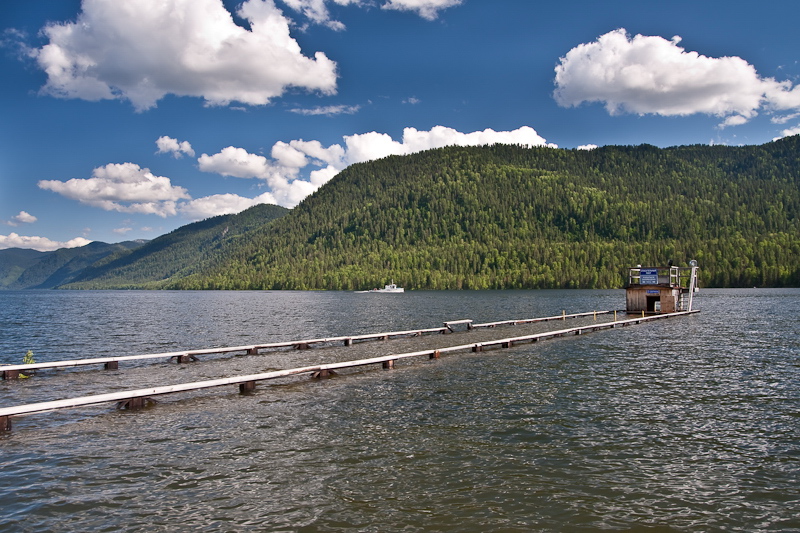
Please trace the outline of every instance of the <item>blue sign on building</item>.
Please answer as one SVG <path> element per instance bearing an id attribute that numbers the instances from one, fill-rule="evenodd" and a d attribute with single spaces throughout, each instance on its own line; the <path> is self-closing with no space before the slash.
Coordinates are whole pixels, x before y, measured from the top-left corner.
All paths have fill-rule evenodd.
<path id="1" fill-rule="evenodd" d="M 640 284 L 658 284 L 658 269 L 640 269 Z"/>

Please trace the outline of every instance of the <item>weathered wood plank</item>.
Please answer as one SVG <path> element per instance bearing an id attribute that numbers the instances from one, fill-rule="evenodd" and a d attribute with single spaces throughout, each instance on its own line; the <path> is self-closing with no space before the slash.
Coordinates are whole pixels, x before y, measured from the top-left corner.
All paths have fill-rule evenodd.
<path id="1" fill-rule="evenodd" d="M 489 328 L 498 326 L 527 324 L 559 320 L 563 320 L 566 318 L 577 318 L 590 316 L 594 316 L 613 313 L 615 311 L 594 311 L 590 312 L 586 312 L 537 318 L 491 322 L 472 325 L 472 329 L 483 328 Z"/>
<path id="2" fill-rule="evenodd" d="M 347 336 L 289 341 L 240 346 L 200 349 L 160 353 L 67 360 L 27 364 L 0 365 L 0 372 L 4 379 L 14 379 L 18 377 L 19 371 L 43 369 L 64 368 L 93 365 L 104 365 L 108 369 L 118 369 L 118 362 L 154 359 L 176 360 L 180 362 L 187 362 L 191 360 L 198 360 L 197 356 L 204 355 L 242 352 L 248 355 L 258 355 L 258 350 L 295 347 L 309 347 L 313 344 L 331 344 L 350 341 L 350 346 L 353 341 L 376 340 L 384 340 L 388 338 L 429 333 L 439 333 L 447 328 L 442 327 L 432 328 Z"/>

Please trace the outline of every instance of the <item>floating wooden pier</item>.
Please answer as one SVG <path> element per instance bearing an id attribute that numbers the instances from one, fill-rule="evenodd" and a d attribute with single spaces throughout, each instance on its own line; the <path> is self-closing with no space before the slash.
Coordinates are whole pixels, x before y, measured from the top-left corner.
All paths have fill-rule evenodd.
<path id="1" fill-rule="evenodd" d="M 93 365 L 103 365 L 104 369 L 117 370 L 120 362 L 153 359 L 160 359 L 173 360 L 179 363 L 187 363 L 193 361 L 198 361 L 201 355 L 234 353 L 238 352 L 247 355 L 258 355 L 261 350 L 284 348 L 307 349 L 313 345 L 342 343 L 346 346 L 350 346 L 359 341 L 376 340 L 386 340 L 406 336 L 419 336 L 425 334 L 450 332 L 446 326 L 434 328 L 337 337 L 320 338 L 228 347 L 201 349 L 148 354 L 105 357 L 56 361 L 30 364 L 4 365 L 0 366 L 3 379 L 16 379 L 22 373 L 44 369 L 63 368 Z"/>
<path id="2" fill-rule="evenodd" d="M 616 312 L 614 321 L 501 339 L 419 351 L 350 361 L 301 367 L 256 374 L 150 388 L 132 390 L 0 408 L 0 430 L 10 430 L 13 417 L 64 409 L 115 402 L 118 408 L 134 409 L 144 407 L 153 397 L 182 392 L 195 391 L 224 386 L 237 385 L 240 393 L 246 393 L 255 389 L 257 382 L 304 374 L 319 378 L 328 376 L 340 369 L 379 364 L 386 369 L 394 368 L 396 361 L 419 357 L 438 359 L 442 354 L 463 351 L 481 352 L 493 348 L 510 348 L 516 344 L 535 342 L 543 339 L 581 334 L 603 329 L 620 327 L 660 319 L 692 314 L 700 311 L 687 311 L 643 316 L 618 321 Z M 521 321 L 508 321 L 475 325 L 471 327 L 491 327 L 499 325 L 511 325 L 526 322 L 565 319 L 570 316 L 587 316 L 595 313 L 583 313 L 575 315 L 566 315 Z M 361 338 L 372 338 L 382 334 L 361 336 Z M 358 337 L 342 337 L 337 339 L 354 339 Z M 216 349 L 208 353 L 220 353 Z M 285 347 L 292 344 L 280 343 Z M 238 351 L 246 349 L 238 346 Z"/>
<path id="3" fill-rule="evenodd" d="M 472 324 L 473 320 L 465 319 L 444 322 L 443 327 L 345 336 L 288 341 L 229 347 L 190 350 L 148 354 L 103 357 L 45 362 L 28 364 L 0 365 L 0 373 L 3 379 L 16 379 L 22 374 L 38 370 L 96 365 L 102 365 L 105 370 L 118 370 L 120 362 L 154 359 L 174 360 L 178 363 L 187 363 L 200 360 L 201 355 L 236 353 L 247 355 L 259 355 L 262 350 L 286 348 L 307 349 L 315 345 L 333 345 L 339 343 L 350 346 L 357 342 L 370 341 L 437 333 L 442 334 L 454 332 L 454 325 L 467 324 L 469 329 L 549 321 L 612 313 L 614 311 L 597 311 L 592 313 L 563 314 L 558 316 L 480 324 Z"/>

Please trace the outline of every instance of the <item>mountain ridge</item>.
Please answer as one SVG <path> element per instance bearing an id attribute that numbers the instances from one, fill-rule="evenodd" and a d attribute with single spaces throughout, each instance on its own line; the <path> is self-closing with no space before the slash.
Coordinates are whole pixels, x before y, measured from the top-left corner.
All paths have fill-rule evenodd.
<path id="1" fill-rule="evenodd" d="M 265 205 L 183 226 L 132 251 L 106 256 L 71 278 L 63 288 L 256 289 L 321 289 L 352 290 L 378 286 L 393 278 L 410 289 L 609 288 L 623 286 L 625 268 L 635 264 L 687 264 L 690 259 L 699 260 L 703 286 L 800 286 L 800 159 L 799 135 L 757 146 L 728 147 L 698 145 L 664 148 L 649 145 L 600 147 L 591 151 L 505 145 L 474 147 L 447 147 L 351 165 L 292 210 Z"/>

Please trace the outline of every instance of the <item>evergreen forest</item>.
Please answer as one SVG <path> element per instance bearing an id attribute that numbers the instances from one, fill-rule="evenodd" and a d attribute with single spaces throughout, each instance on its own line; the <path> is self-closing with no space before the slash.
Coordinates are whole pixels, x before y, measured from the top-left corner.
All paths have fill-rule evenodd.
<path id="1" fill-rule="evenodd" d="M 779 287 L 800 285 L 800 135 L 757 146 L 607 146 L 588 151 L 502 145 L 475 147 L 449 147 L 352 165 L 289 212 L 275 206 L 258 206 L 239 214 L 192 224 L 88 270 L 67 288 L 105 288 L 357 290 L 381 286 L 393 279 L 408 290 L 432 289 L 618 288 L 625 285 L 628 266 L 665 266 L 669 260 L 682 267 L 695 258 L 701 267 L 700 282 L 703 287 Z"/>

